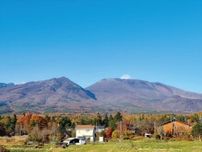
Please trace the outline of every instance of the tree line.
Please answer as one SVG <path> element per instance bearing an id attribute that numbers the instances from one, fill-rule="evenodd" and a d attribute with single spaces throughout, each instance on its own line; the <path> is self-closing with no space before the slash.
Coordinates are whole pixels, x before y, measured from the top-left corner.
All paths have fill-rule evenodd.
<path id="1" fill-rule="evenodd" d="M 155 127 L 167 122 L 177 120 L 189 124 L 193 126 L 191 135 L 196 138 L 200 138 L 202 134 L 202 126 L 201 119 L 202 115 L 201 113 L 181 115 L 182 114 L 132 114 L 116 112 L 111 114 L 105 113 L 77 114 L 39 114 L 25 113 L 21 115 L 15 115 L 0 116 L 0 136 L 28 135 L 30 141 L 44 142 L 48 142 L 52 141 L 56 142 L 60 142 L 64 139 L 70 137 L 75 137 L 75 129 L 76 125 L 87 125 L 102 126 L 105 128 L 104 132 L 100 133 L 100 136 L 104 136 L 106 139 L 117 138 L 131 138 L 134 136 L 143 136 L 145 132 L 155 134 Z"/>

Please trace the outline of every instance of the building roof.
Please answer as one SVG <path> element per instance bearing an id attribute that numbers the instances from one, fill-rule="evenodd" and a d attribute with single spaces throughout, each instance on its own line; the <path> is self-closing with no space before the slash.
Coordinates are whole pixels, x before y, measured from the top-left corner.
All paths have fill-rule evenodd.
<path id="1" fill-rule="evenodd" d="M 179 123 L 183 125 L 185 125 L 190 126 L 190 125 L 184 122 L 183 122 L 177 120 L 173 121 L 166 122 L 160 125 L 162 126 L 172 123 L 178 122 Z"/>
<path id="2" fill-rule="evenodd" d="M 92 125 L 78 125 L 77 124 L 76 129 L 94 129 L 96 127 Z"/>

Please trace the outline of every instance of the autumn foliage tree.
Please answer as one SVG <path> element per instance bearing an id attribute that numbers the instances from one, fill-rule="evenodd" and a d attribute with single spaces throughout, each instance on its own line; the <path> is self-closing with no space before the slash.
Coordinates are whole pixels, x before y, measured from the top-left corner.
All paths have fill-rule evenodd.
<path id="1" fill-rule="evenodd" d="M 6 135 L 11 136 L 15 135 L 15 128 L 17 120 L 17 119 L 16 115 L 12 115 L 14 116 L 7 116 L 1 117 L 0 121 L 1 129 L 4 130 L 5 130 Z"/>
<path id="2" fill-rule="evenodd" d="M 202 136 L 202 123 L 198 123 L 193 127 L 192 131 L 192 135 L 195 137 L 198 137 L 200 140 Z"/>
<path id="3" fill-rule="evenodd" d="M 111 139 L 112 138 L 112 134 L 113 132 L 112 128 L 106 128 L 104 134 L 106 139 Z"/>

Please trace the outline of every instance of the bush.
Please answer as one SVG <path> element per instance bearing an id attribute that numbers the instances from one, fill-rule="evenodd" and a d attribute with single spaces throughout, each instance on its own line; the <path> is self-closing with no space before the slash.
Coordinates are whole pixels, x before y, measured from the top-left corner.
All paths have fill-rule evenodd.
<path id="1" fill-rule="evenodd" d="M 160 140 L 161 138 L 161 136 L 160 135 L 156 135 L 155 138 L 156 140 Z"/>
<path id="2" fill-rule="evenodd" d="M 112 136 L 113 139 L 117 139 L 120 138 L 120 132 L 118 130 L 114 130 L 116 131 L 113 131 Z"/>
<path id="3" fill-rule="evenodd" d="M 46 129 L 41 130 L 37 127 L 34 127 L 29 135 L 29 140 L 32 141 L 40 143 L 43 142 L 41 143 L 45 143 L 49 142 L 49 131 Z"/>
<path id="4" fill-rule="evenodd" d="M 8 150 L 2 146 L 0 144 L 0 152 L 9 152 L 9 150 Z"/>
<path id="5" fill-rule="evenodd" d="M 126 131 L 124 134 L 123 138 L 128 140 L 129 139 L 133 139 L 135 135 L 134 134 L 134 133 L 130 131 Z"/>
<path id="6" fill-rule="evenodd" d="M 32 141 L 38 142 L 42 142 L 42 137 L 40 131 L 38 127 L 34 127 L 29 135 L 29 140 Z"/>
<path id="7" fill-rule="evenodd" d="M 193 127 L 192 131 L 192 135 L 195 137 L 201 137 L 202 135 L 202 123 L 198 123 Z"/>
<path id="8" fill-rule="evenodd" d="M 106 139 L 111 139 L 113 130 L 111 129 L 113 128 L 106 128 L 104 134 Z"/>

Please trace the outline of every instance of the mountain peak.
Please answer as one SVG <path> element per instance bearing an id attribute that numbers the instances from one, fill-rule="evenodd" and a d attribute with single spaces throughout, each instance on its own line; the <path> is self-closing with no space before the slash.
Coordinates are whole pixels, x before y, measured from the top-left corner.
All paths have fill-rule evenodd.
<path id="1" fill-rule="evenodd" d="M 71 80 L 64 76 L 61 77 L 50 79 L 53 80 L 66 81 L 71 81 Z"/>
<path id="2" fill-rule="evenodd" d="M 45 111 L 55 111 L 59 112 L 66 111 L 70 111 L 74 110 L 79 109 L 80 106 L 87 107 L 89 106 L 89 103 L 93 104 L 96 99 L 95 95 L 91 92 L 83 88 L 69 79 L 65 77 L 60 77 L 58 78 L 54 78 L 47 80 L 40 81 L 30 82 L 23 84 L 15 85 L 11 87 L 6 87 L 0 90 L 0 104 L 2 100 L 3 101 L 7 103 L 9 103 L 6 108 L 12 107 L 14 110 L 14 112 L 29 111 L 38 111 L 36 112 Z M 85 105 L 86 102 L 90 102 Z M 1 108 L 1 103 L 0 105 L 0 110 Z M 5 104 L 3 104 L 4 106 L 5 108 Z"/>
<path id="3" fill-rule="evenodd" d="M 115 108 L 121 109 L 126 108 L 125 111 L 133 111 L 133 109 L 145 109 L 146 111 L 150 110 L 159 111 L 173 111 L 176 104 L 177 108 L 178 107 L 178 111 L 190 111 L 190 109 L 198 111 L 199 107 L 202 107 L 202 95 L 186 91 L 169 86 L 158 82 L 151 82 L 142 80 L 134 79 L 127 79 L 113 78 L 109 79 L 104 79 L 87 88 L 94 93 L 99 101 L 103 102 L 103 105 L 110 105 Z M 183 105 L 181 109 L 179 105 Z M 188 107 L 191 105 L 192 108 Z"/>
<path id="4" fill-rule="evenodd" d="M 47 80 L 41 82 L 50 82 L 57 83 L 68 84 L 75 85 L 75 83 L 69 79 L 65 77 L 57 77 L 59 78 L 54 78 Z M 77 86 L 78 86 L 78 85 L 77 84 Z"/>

